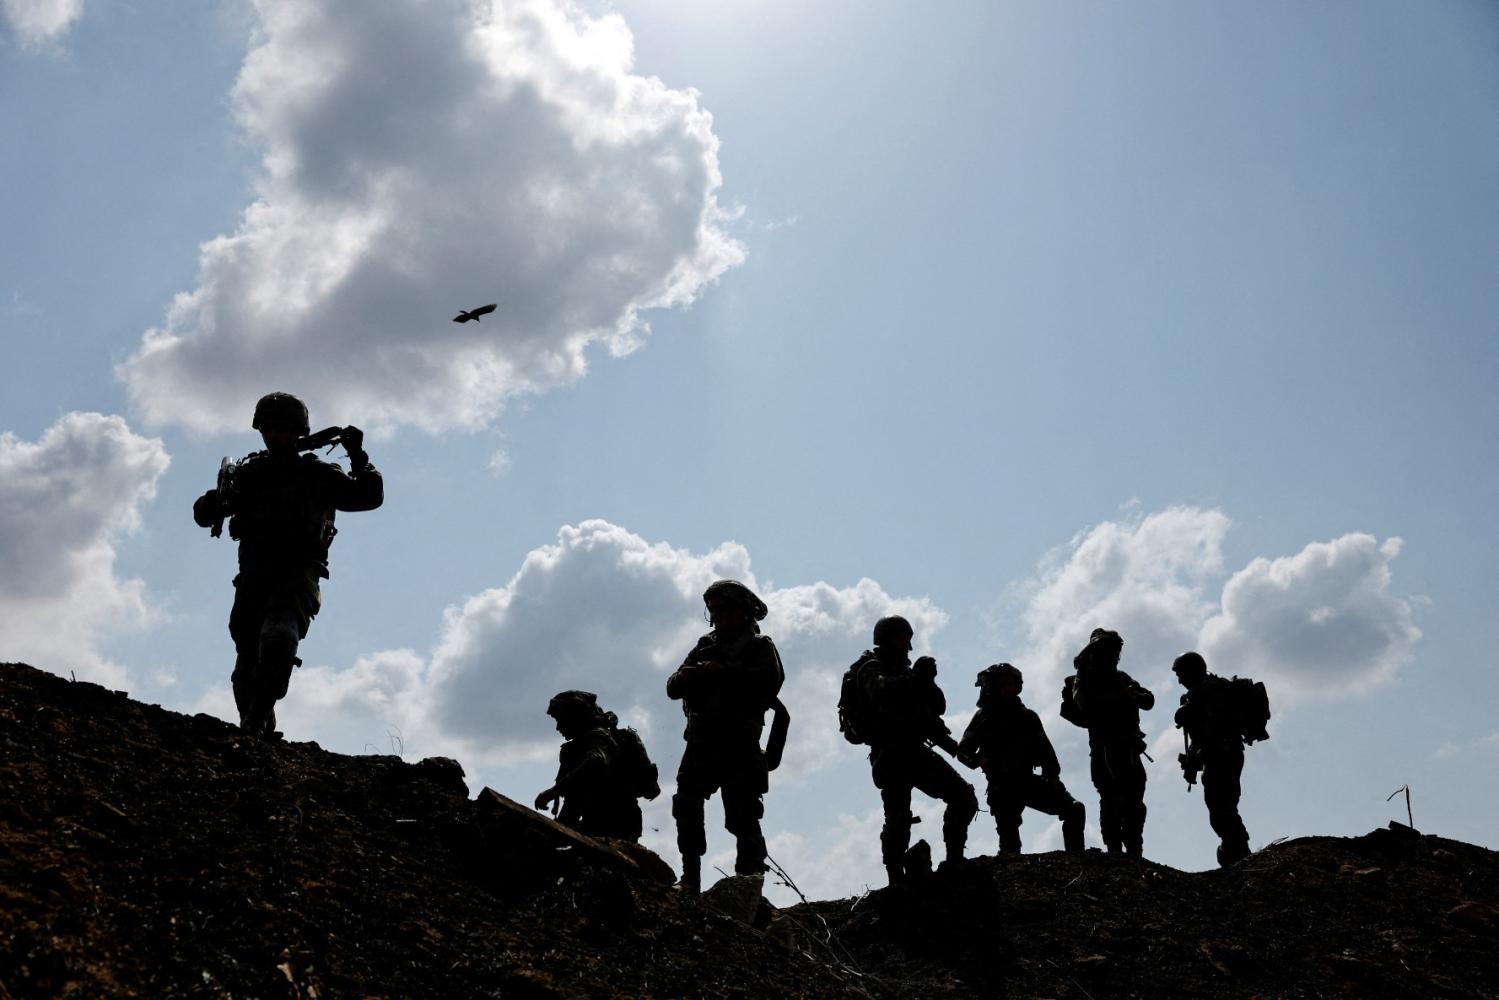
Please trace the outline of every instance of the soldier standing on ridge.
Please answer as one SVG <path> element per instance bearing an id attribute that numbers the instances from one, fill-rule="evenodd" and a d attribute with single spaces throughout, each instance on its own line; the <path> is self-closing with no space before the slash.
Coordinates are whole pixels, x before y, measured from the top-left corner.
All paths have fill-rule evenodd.
<path id="1" fill-rule="evenodd" d="M 1073 854 L 1084 851 L 1085 806 L 1072 797 L 1060 779 L 1060 764 L 1037 714 L 1021 703 L 1022 673 L 1012 665 L 1002 662 L 979 672 L 975 685 L 980 688 L 978 709 L 959 744 L 965 751 L 977 754 L 988 781 L 987 803 L 996 825 L 1001 853 L 1019 854 L 1021 849 L 1020 828 L 1025 807 L 1061 818 L 1065 851 Z"/>
<path id="2" fill-rule="evenodd" d="M 266 450 L 251 454 L 234 468 L 231 481 L 206 492 L 193 504 L 194 521 L 201 527 L 216 527 L 228 516 L 230 537 L 239 542 L 235 595 L 228 626 L 237 653 L 231 681 L 242 729 L 255 736 L 276 737 L 274 704 L 286 694 L 299 643 L 320 608 L 320 579 L 328 578 L 328 550 L 335 534 L 335 511 L 368 511 L 383 503 L 383 481 L 362 448 L 362 431 L 349 425 L 337 434 L 349 457 L 350 472 L 298 450 L 298 441 L 309 433 L 308 408 L 295 396 L 275 391 L 258 400 L 251 426 L 261 432 Z"/>
<path id="3" fill-rule="evenodd" d="M 761 634 L 757 623 L 766 617 L 769 609 L 747 586 L 735 580 L 719 580 L 708 587 L 702 596 L 713 630 L 703 636 L 666 683 L 668 697 L 683 702 L 686 744 L 677 775 L 677 788 L 672 804 L 683 868 L 681 885 L 693 892 L 701 888 L 701 857 L 706 853 L 705 804 L 715 791 L 721 790 L 725 827 L 737 840 L 736 874 L 759 874 L 765 871 L 766 847 L 760 824 L 764 809 L 762 796 L 768 791 L 768 765 L 759 743 L 766 711 L 771 709 L 785 677 L 773 640 Z"/>
<path id="4" fill-rule="evenodd" d="M 565 741 L 559 752 L 559 769 L 555 783 L 536 797 L 535 806 L 540 811 L 561 799 L 558 821 L 591 836 L 615 838 L 638 842 L 644 827 L 638 797 L 652 798 L 659 794 L 655 769 L 633 729 L 618 729 L 617 716 L 600 708 L 594 693 L 574 690 L 559 693 L 550 700 L 547 710 Z"/>
<path id="5" fill-rule="evenodd" d="M 1089 643 L 1074 659 L 1075 674 L 1064 681 L 1060 714 L 1065 719 L 1088 730 L 1092 780 L 1100 796 L 1099 820 L 1106 850 L 1138 856 L 1143 853 L 1143 831 L 1146 815 L 1144 799 L 1147 776 L 1140 758 L 1145 752 L 1144 734 L 1140 727 L 1139 712 L 1154 707 L 1154 695 L 1118 668 L 1123 642 L 1119 633 L 1099 628 L 1092 632 Z"/>
<path id="6" fill-rule="evenodd" d="M 1241 777 L 1244 764 L 1244 742 L 1232 709 L 1231 682 L 1208 671 L 1204 658 L 1196 652 L 1187 652 L 1176 658 L 1172 668 L 1186 692 L 1175 715 L 1176 724 L 1185 731 L 1190 747 L 1181 760 L 1190 784 L 1199 770 L 1211 826 L 1220 839 L 1216 854 L 1219 865 L 1225 867 L 1249 855 L 1249 836 L 1238 810 L 1241 793 Z"/>
<path id="7" fill-rule="evenodd" d="M 880 791 L 884 814 L 881 842 L 882 858 L 892 886 L 906 879 L 905 859 L 912 827 L 911 799 L 913 788 L 946 803 L 942 828 L 947 864 L 963 860 L 969 825 L 979 808 L 973 787 L 931 748 L 935 742 L 956 756 L 960 753 L 942 717 L 946 707 L 945 697 L 936 682 L 937 663 L 930 655 L 910 662 L 914 629 L 904 617 L 892 616 L 880 619 L 873 628 L 874 650 L 865 652 L 852 669 L 856 671 L 858 730 L 869 744 L 873 783 Z"/>

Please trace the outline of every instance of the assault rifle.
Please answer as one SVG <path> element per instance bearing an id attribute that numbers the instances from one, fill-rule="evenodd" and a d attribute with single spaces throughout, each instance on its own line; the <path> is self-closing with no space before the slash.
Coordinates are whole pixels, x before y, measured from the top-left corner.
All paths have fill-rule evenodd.
<path id="1" fill-rule="evenodd" d="M 235 478 L 239 469 L 250 456 L 236 461 L 226 456 L 221 461 L 216 484 L 218 494 L 220 511 L 210 529 L 211 537 L 221 537 L 225 515 L 232 507 L 236 492 Z M 357 439 L 345 433 L 351 428 L 331 426 L 305 436 L 294 442 L 293 447 L 297 453 L 330 448 L 343 443 L 351 454 L 356 451 L 362 451 L 362 432 Z M 344 442 L 346 437 L 350 438 L 349 443 Z"/>
<path id="2" fill-rule="evenodd" d="M 1190 745 L 1190 739 L 1184 728 L 1183 732 L 1185 752 L 1179 755 L 1178 759 L 1190 792 L 1192 787 L 1197 783 L 1198 777 L 1202 769 L 1202 763 L 1199 753 Z"/>
<path id="3" fill-rule="evenodd" d="M 975 755 L 961 749 L 958 743 L 949 733 L 938 731 L 925 739 L 925 744 L 930 748 L 940 748 L 960 763 L 969 769 L 975 769 L 979 767 L 979 762 Z"/>

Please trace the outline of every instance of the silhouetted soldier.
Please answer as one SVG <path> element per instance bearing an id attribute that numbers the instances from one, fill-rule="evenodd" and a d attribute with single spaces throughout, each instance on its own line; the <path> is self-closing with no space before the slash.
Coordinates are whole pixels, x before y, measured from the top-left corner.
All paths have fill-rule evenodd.
<path id="1" fill-rule="evenodd" d="M 701 885 L 701 858 L 706 851 L 705 802 L 721 789 L 726 829 L 737 838 L 736 874 L 760 874 L 765 870 L 766 847 L 760 827 L 764 795 L 768 789 L 768 766 L 759 742 L 765 718 L 784 680 L 784 670 L 772 639 L 761 634 L 757 623 L 769 613 L 765 604 L 742 583 L 723 579 L 710 585 L 702 595 L 713 630 L 702 637 L 667 682 L 667 696 L 683 702 L 686 747 L 679 767 L 673 810 L 683 865 L 682 886 L 695 892 Z"/>
<path id="2" fill-rule="evenodd" d="M 230 537 L 239 542 L 235 595 L 228 627 L 237 651 L 232 683 L 241 728 L 250 734 L 275 737 L 275 703 L 286 694 L 299 643 L 320 608 L 320 579 L 328 578 L 328 550 L 335 534 L 335 511 L 368 511 L 383 503 L 383 482 L 362 448 L 362 432 L 350 425 L 339 434 L 352 466 L 348 475 L 338 466 L 299 451 L 297 441 L 309 432 L 308 409 L 294 396 L 277 391 L 259 399 L 251 426 L 261 432 L 266 449 L 248 456 L 234 468 L 231 489 L 210 489 L 193 504 L 195 523 L 216 529 L 227 515 Z"/>
<path id="3" fill-rule="evenodd" d="M 1061 818 L 1065 851 L 1076 853 L 1084 849 L 1085 806 L 1072 797 L 1060 779 L 1060 764 L 1037 714 L 1021 703 L 1022 673 L 1012 665 L 1001 662 L 978 673 L 976 684 L 980 689 L 978 709 L 959 744 L 964 751 L 976 754 L 988 780 L 987 802 L 997 828 L 1000 853 L 1021 853 L 1020 828 L 1025 807 Z"/>
<path id="4" fill-rule="evenodd" d="M 535 806 L 541 811 L 560 799 L 559 821 L 589 835 L 638 841 L 644 828 L 638 797 L 653 799 L 660 792 L 655 769 L 633 729 L 619 729 L 617 716 L 600 708 L 594 693 L 574 690 L 559 693 L 550 700 L 547 710 L 565 741 L 559 752 L 559 767 L 555 783 L 536 797 Z"/>
<path id="5" fill-rule="evenodd" d="M 930 655 L 910 662 L 914 630 L 904 617 L 893 616 L 880 619 L 873 628 L 874 650 L 865 652 L 855 667 L 859 697 L 858 728 L 871 747 L 870 758 L 874 784 L 880 791 L 884 814 L 881 842 L 882 858 L 892 886 L 906 878 L 905 859 L 912 827 L 911 799 L 913 788 L 945 802 L 943 836 L 947 863 L 963 860 L 969 825 L 979 808 L 974 790 L 932 747 L 935 742 L 956 755 L 961 754 L 942 717 L 946 707 L 945 697 L 936 682 L 937 663 Z"/>
<path id="6" fill-rule="evenodd" d="M 1227 866 L 1249 855 L 1249 836 L 1238 811 L 1241 794 L 1241 776 L 1244 764 L 1244 742 L 1232 704 L 1231 682 L 1208 671 L 1204 658 L 1196 652 L 1187 652 L 1174 660 L 1173 669 L 1179 681 L 1187 690 L 1175 715 L 1175 723 L 1185 731 L 1190 747 L 1181 760 L 1190 785 L 1199 770 L 1211 826 L 1221 840 L 1215 856 L 1221 866 Z"/>
<path id="7" fill-rule="evenodd" d="M 1094 630 L 1087 646 L 1074 658 L 1075 674 L 1063 684 L 1061 717 L 1088 730 L 1091 778 L 1100 796 L 1099 818 L 1102 836 L 1107 850 L 1141 856 L 1146 809 L 1144 801 L 1146 773 L 1140 758 L 1145 751 L 1144 734 L 1140 727 L 1139 712 L 1154 707 L 1154 695 L 1118 668 L 1123 642 L 1118 633 L 1100 628 Z"/>

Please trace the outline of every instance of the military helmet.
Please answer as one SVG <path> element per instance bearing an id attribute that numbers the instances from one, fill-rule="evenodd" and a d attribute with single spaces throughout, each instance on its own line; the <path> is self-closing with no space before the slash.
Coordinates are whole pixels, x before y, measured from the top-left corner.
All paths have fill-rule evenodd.
<path id="1" fill-rule="evenodd" d="M 308 409 L 304 403 L 294 395 L 277 391 L 268 394 L 260 398 L 255 407 L 252 428 L 260 431 L 264 424 L 273 422 L 286 424 L 296 429 L 299 434 L 304 435 L 308 434 L 310 429 Z"/>
<path id="2" fill-rule="evenodd" d="M 564 715 L 593 714 L 598 710 L 597 697 L 594 693 L 578 690 L 568 690 L 555 695 L 548 703 L 547 714 L 558 719 Z"/>
<path id="3" fill-rule="evenodd" d="M 1204 658 L 1198 652 L 1190 651 L 1179 656 L 1174 660 L 1172 670 L 1180 676 L 1201 677 L 1207 673 L 1207 666 Z"/>
<path id="4" fill-rule="evenodd" d="M 708 586 L 702 595 L 705 603 L 715 597 L 729 600 L 740 605 L 754 621 L 761 621 L 768 615 L 768 608 L 764 602 L 744 584 L 736 580 L 728 579 L 721 579 Z"/>
<path id="5" fill-rule="evenodd" d="M 908 620 L 901 616 L 896 615 L 881 618 L 874 624 L 872 640 L 875 646 L 887 645 L 896 635 L 903 635 L 909 638 L 914 636 L 914 631 Z"/>
<path id="6" fill-rule="evenodd" d="M 978 673 L 975 686 L 982 688 L 996 686 L 1001 682 L 1007 680 L 1012 681 L 1018 689 L 1023 688 L 1023 675 L 1019 669 L 1008 663 L 999 663 L 989 666 Z"/>

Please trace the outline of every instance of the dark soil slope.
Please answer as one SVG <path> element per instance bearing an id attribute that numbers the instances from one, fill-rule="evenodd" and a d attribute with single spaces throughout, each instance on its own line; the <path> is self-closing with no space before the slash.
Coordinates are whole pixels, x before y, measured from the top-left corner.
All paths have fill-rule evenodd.
<path id="1" fill-rule="evenodd" d="M 589 842 L 490 791 L 469 800 L 454 761 L 337 756 L 310 744 L 258 743 L 216 719 L 180 715 L 19 665 L 0 666 L 0 1000 L 9 997 L 882 997 L 1499 997 L 1499 855 L 1444 839 L 1388 830 L 1352 840 L 1313 838 L 1274 846 L 1229 871 L 1193 874 L 1103 855 L 978 859 L 910 889 L 783 910 L 764 931 L 669 887 L 669 870 L 648 852 Z"/>

